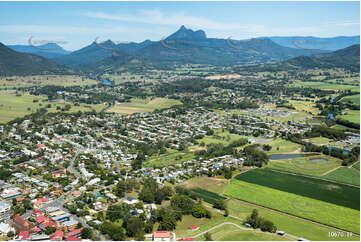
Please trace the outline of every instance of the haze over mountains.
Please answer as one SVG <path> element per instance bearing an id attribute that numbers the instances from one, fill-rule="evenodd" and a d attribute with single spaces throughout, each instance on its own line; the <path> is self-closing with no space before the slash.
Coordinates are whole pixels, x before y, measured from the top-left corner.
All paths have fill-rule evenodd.
<path id="1" fill-rule="evenodd" d="M 15 56 L 9 60 L 4 60 L 3 55 L 0 55 L 0 60 L 4 65 L 12 60 L 24 58 L 24 65 L 20 65 L 21 73 L 34 73 L 34 71 L 44 71 L 48 65 L 48 72 L 64 70 L 63 66 L 85 72 L 101 72 L 105 70 L 120 71 L 127 67 L 137 68 L 153 66 L 165 66 L 171 64 L 186 64 L 190 63 L 199 64 L 224 65 L 254 65 L 270 63 L 279 63 L 270 66 L 274 67 L 287 66 L 294 67 L 307 65 L 324 66 L 336 56 L 341 55 L 345 57 L 330 65 L 353 66 L 357 57 L 359 58 L 359 51 L 339 52 L 332 53 L 324 48 L 335 49 L 343 46 L 347 47 L 355 43 L 359 44 L 359 36 L 327 38 L 305 37 L 281 37 L 259 38 L 244 40 L 239 40 L 212 38 L 208 38 L 203 30 L 194 31 L 182 25 L 178 30 L 166 38 L 159 41 L 146 40 L 139 43 L 134 42 L 117 44 L 109 40 L 101 43 L 95 42 L 85 47 L 70 53 L 54 43 L 35 47 L 31 46 L 12 45 L 7 47 L 17 51 L 29 53 L 53 59 L 49 60 L 44 58 L 38 60 L 42 65 L 36 68 L 26 61 L 35 57 L 30 55 L 26 55 L 16 52 L 10 52 L 2 47 L 1 51 L 6 52 L 8 56 Z M 33 71 L 27 71 L 26 65 Z M 16 73 L 10 69 L 8 73 Z M 6 73 L 4 68 L 2 74 Z"/>

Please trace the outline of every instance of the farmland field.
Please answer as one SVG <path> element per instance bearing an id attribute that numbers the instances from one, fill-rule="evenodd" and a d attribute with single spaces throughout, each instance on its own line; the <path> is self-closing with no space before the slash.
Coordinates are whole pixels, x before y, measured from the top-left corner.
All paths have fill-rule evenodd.
<path id="1" fill-rule="evenodd" d="M 354 123 L 360 124 L 360 111 L 358 110 L 347 110 L 345 115 L 341 115 L 337 116 L 337 118 L 344 119 L 350 121 Z"/>
<path id="2" fill-rule="evenodd" d="M 241 230 L 235 226 L 231 224 L 226 224 L 209 232 L 211 235 L 213 240 L 220 241 L 271 241 L 288 240 L 287 238 L 279 236 L 279 235 L 267 233 L 264 233 L 260 231 L 249 231 Z M 204 240 L 204 235 L 203 237 L 202 235 L 200 240 Z"/>
<path id="3" fill-rule="evenodd" d="M 206 202 L 212 204 L 217 200 L 221 200 L 220 199 L 224 200 L 226 198 L 221 196 L 216 193 L 212 192 L 199 188 L 193 188 L 195 189 L 191 189 L 191 193 L 192 193 Z"/>
<path id="4" fill-rule="evenodd" d="M 305 82 L 298 81 L 291 84 L 291 86 L 302 87 L 307 87 L 320 89 L 327 90 L 346 90 L 359 91 L 359 86 L 355 86 L 339 84 L 335 83 L 319 82 Z"/>
<path id="5" fill-rule="evenodd" d="M 314 155 L 310 156 L 302 157 L 290 159 L 275 160 L 271 160 L 267 166 L 267 167 L 278 170 L 309 175 L 316 176 L 322 176 L 326 172 L 340 166 L 341 162 L 337 159 L 333 157 L 324 155 Z"/>
<path id="6" fill-rule="evenodd" d="M 335 183 L 291 175 L 276 173 L 268 170 L 256 169 L 237 176 L 231 182 L 231 184 L 227 190 L 225 195 L 250 202 L 295 215 L 357 233 L 359 233 L 360 228 L 359 221 L 360 212 L 359 211 L 359 189 Z"/>
<path id="7" fill-rule="evenodd" d="M 167 148 L 167 152 L 164 154 L 150 156 L 144 163 L 144 164 L 155 167 L 160 166 L 170 165 L 190 160 L 194 158 L 194 153 L 190 152 L 186 150 L 184 151 L 180 151 L 172 149 Z"/>
<path id="8" fill-rule="evenodd" d="M 235 199 L 229 199 L 227 202 L 227 206 L 231 215 L 244 219 L 251 213 L 253 209 L 258 209 L 260 216 L 273 222 L 279 230 L 282 230 L 293 235 L 297 235 L 301 237 L 305 238 L 309 240 L 321 240 L 325 241 L 334 240 L 353 240 L 357 241 L 361 238 L 354 235 L 350 238 L 340 238 L 331 238 L 328 234 L 331 229 L 308 221 L 283 214 L 264 208 L 249 204 L 239 200 Z"/>
<path id="9" fill-rule="evenodd" d="M 360 162 L 357 162 L 354 166 L 353 164 L 353 168 L 358 169 L 356 170 L 360 170 Z"/>
<path id="10" fill-rule="evenodd" d="M 359 171 L 356 170 L 351 168 L 345 167 L 341 167 L 324 176 L 323 177 L 328 179 L 338 181 L 352 184 L 360 186 L 360 175 Z"/>
<path id="11" fill-rule="evenodd" d="M 132 102 L 128 103 L 122 103 L 114 105 L 113 107 L 108 110 L 108 112 L 112 112 L 116 113 L 125 114 L 139 113 L 150 112 L 154 111 L 155 109 L 159 109 L 168 108 L 174 105 L 182 104 L 181 103 L 181 102 L 177 100 L 173 100 L 164 98 L 156 98 L 148 102 L 144 102 L 143 100 L 132 100 Z"/>
<path id="12" fill-rule="evenodd" d="M 225 190 L 228 184 L 228 180 L 210 177 L 200 176 L 202 177 L 195 177 L 184 182 L 179 185 L 181 185 L 189 189 L 198 188 L 204 189 L 215 193 L 222 194 Z"/>
<path id="13" fill-rule="evenodd" d="M 20 117 L 36 112 L 37 109 L 44 108 L 48 105 L 51 105 L 51 108 L 46 108 L 48 112 L 57 112 L 61 110 L 56 110 L 56 106 L 62 108 L 66 105 L 64 103 L 50 102 L 45 101 L 45 97 L 34 96 L 26 93 L 22 93 L 21 96 L 16 96 L 16 93 L 13 91 L 0 91 L 0 123 L 4 123 L 14 119 Z M 93 109 L 98 112 L 105 107 L 103 104 L 90 105 L 82 104 L 80 106 L 76 106 L 72 105 L 70 110 L 65 112 L 90 111 Z M 34 102 L 34 100 L 38 100 L 38 102 Z"/>
<path id="14" fill-rule="evenodd" d="M 38 75 L 34 76 L 20 76 L 4 77 L 0 77 L 0 89 L 3 88 L 19 87 L 36 86 L 54 85 L 61 86 L 79 86 L 92 85 L 97 84 L 98 81 L 87 78 L 75 75 Z"/>
<path id="15" fill-rule="evenodd" d="M 359 106 L 360 102 L 360 94 L 356 94 L 358 95 L 347 96 L 341 99 L 341 102 L 352 102 L 350 103 L 358 104 Z"/>

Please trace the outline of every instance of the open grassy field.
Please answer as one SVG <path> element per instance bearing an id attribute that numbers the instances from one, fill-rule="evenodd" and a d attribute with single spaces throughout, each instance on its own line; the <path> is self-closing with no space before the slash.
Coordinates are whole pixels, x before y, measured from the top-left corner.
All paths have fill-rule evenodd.
<path id="1" fill-rule="evenodd" d="M 359 133 L 359 130 L 354 129 L 350 128 L 347 127 L 342 125 L 336 124 L 337 125 L 333 125 L 332 128 L 339 130 L 354 132 Z"/>
<path id="2" fill-rule="evenodd" d="M 357 162 L 357 163 L 353 165 L 353 169 L 354 168 L 360 171 L 360 162 Z"/>
<path id="3" fill-rule="evenodd" d="M 359 86 L 355 86 L 339 84 L 335 83 L 319 82 L 318 81 L 314 82 L 305 82 L 297 81 L 293 83 L 292 82 L 291 86 L 300 87 L 307 87 L 320 89 L 327 90 L 346 90 L 359 91 Z"/>
<path id="4" fill-rule="evenodd" d="M 324 176 L 323 177 L 328 179 L 338 181 L 352 184 L 360 186 L 360 172 L 352 168 L 345 167 L 341 167 Z"/>
<path id="5" fill-rule="evenodd" d="M 289 153 L 296 153 L 301 151 L 301 145 L 291 142 L 292 141 L 285 140 L 281 138 L 277 138 L 265 144 L 271 145 L 272 147 L 272 148 L 267 154 Z"/>
<path id="6" fill-rule="evenodd" d="M 224 224 L 224 225 L 209 232 L 213 240 L 220 241 L 284 241 L 288 240 L 287 238 L 280 236 L 276 234 L 265 233 L 260 231 L 249 231 L 241 230 L 235 226 L 231 224 Z M 196 239 L 201 241 L 205 240 L 204 236 L 200 236 L 200 237 Z"/>
<path id="7" fill-rule="evenodd" d="M 360 110 L 347 110 L 345 115 L 338 115 L 337 118 L 339 118 L 344 119 L 350 121 L 354 123 L 360 124 Z"/>
<path id="8" fill-rule="evenodd" d="M 360 94 L 356 94 L 358 95 L 347 96 L 341 99 L 341 102 L 350 102 L 354 104 L 358 104 L 359 106 L 360 102 Z"/>
<path id="9" fill-rule="evenodd" d="M 182 104 L 181 103 L 181 102 L 177 100 L 173 100 L 165 98 L 156 98 L 146 103 L 142 100 L 133 100 L 132 102 L 126 103 L 122 103 L 114 105 L 113 107 L 108 110 L 108 112 L 112 112 L 116 113 L 125 114 L 139 113 L 150 112 L 154 111 L 155 109 L 159 109 L 168 108 L 174 105 Z"/>
<path id="10" fill-rule="evenodd" d="M 205 145 L 213 143 L 221 143 L 225 145 L 225 146 L 234 141 L 238 139 L 242 138 L 242 136 L 235 134 L 231 134 L 229 131 L 225 130 L 222 133 L 222 129 L 216 129 L 213 135 L 209 136 L 204 136 L 203 138 L 198 140 L 199 143 L 204 142 L 205 144 Z"/>
<path id="11" fill-rule="evenodd" d="M 294 106 L 296 110 L 305 112 L 309 112 L 313 114 L 314 115 L 318 115 L 320 113 L 319 109 L 316 108 L 314 103 L 309 101 L 303 101 L 293 100 L 289 100 L 290 103 Z"/>
<path id="12" fill-rule="evenodd" d="M 258 209 L 259 215 L 273 222 L 279 230 L 283 230 L 287 233 L 315 241 L 327 241 L 332 240 L 336 241 L 341 240 L 352 240 L 356 241 L 360 239 L 360 237 L 354 235 L 350 238 L 341 238 L 329 237 L 330 228 L 325 227 L 308 221 L 283 214 L 274 211 L 249 204 L 239 200 L 233 199 L 228 199 L 227 204 L 230 215 L 232 215 L 244 219 L 251 213 L 253 209 Z"/>
<path id="13" fill-rule="evenodd" d="M 184 182 L 180 184 L 180 185 L 190 189 L 199 188 L 207 190 L 218 194 L 222 194 L 226 189 L 228 185 L 228 181 L 229 180 L 212 177 L 200 176 L 202 177 L 195 177 Z"/>
<path id="14" fill-rule="evenodd" d="M 359 233 L 360 226 L 359 215 L 360 217 L 359 204 L 359 189 L 347 186 L 315 179 L 277 173 L 263 169 L 256 169 L 236 176 L 232 181 L 225 194 L 225 195 L 257 204 L 305 218 L 318 222 L 326 224 L 357 233 Z"/>
<path id="15" fill-rule="evenodd" d="M 316 176 L 321 176 L 325 173 L 341 165 L 341 161 L 333 157 L 324 155 L 313 155 L 311 156 L 301 157 L 290 159 L 275 160 L 271 160 L 267 166 L 267 167 L 278 170 L 285 171 L 302 174 Z"/>
<path id="16" fill-rule="evenodd" d="M 159 167 L 168 165 L 172 165 L 183 162 L 184 161 L 188 161 L 194 159 L 194 153 L 186 150 L 184 151 L 180 151 L 172 149 L 167 149 L 167 151 L 165 154 L 155 155 L 152 156 L 147 158 L 147 160 L 142 163 L 146 166 Z"/>
<path id="17" fill-rule="evenodd" d="M 35 76 L 26 76 L 0 77 L 0 89 L 3 88 L 19 87 L 36 86 L 54 85 L 61 86 L 81 86 L 97 84 L 97 81 L 88 78 L 75 75 L 39 75 Z"/>
<path id="18" fill-rule="evenodd" d="M 16 95 L 15 91 L 8 91 L 0 91 L 0 123 L 5 123 L 16 118 L 26 116 L 24 115 L 30 114 L 41 108 L 45 108 L 47 109 L 48 112 L 58 112 L 61 110 L 56 110 L 56 107 L 65 108 L 65 103 L 50 102 L 46 102 L 44 97 L 30 95 L 26 93 L 22 93 L 20 97 Z M 99 111 L 106 106 L 102 104 L 92 105 L 82 104 L 80 106 L 76 106 L 72 105 L 71 109 L 66 112 L 90 111 L 93 109 Z M 51 106 L 51 108 L 46 108 L 49 103 Z M 38 102 L 33 102 L 33 100 L 38 100 Z"/>
<path id="19" fill-rule="evenodd" d="M 315 138 L 311 138 L 307 140 L 304 141 L 308 141 L 312 143 L 312 144 L 319 145 L 326 145 L 331 141 L 333 140 L 323 137 L 313 137 Z"/>

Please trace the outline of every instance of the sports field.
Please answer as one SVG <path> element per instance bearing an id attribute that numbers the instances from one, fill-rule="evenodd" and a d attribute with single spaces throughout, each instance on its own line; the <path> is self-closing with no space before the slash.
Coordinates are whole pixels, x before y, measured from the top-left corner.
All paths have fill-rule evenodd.
<path id="1" fill-rule="evenodd" d="M 148 102 L 144 102 L 143 100 L 132 100 L 132 102 L 126 103 L 117 104 L 108 110 L 108 112 L 112 112 L 116 113 L 125 114 L 139 113 L 150 112 L 154 111 L 155 109 L 159 109 L 168 108 L 174 105 L 177 105 L 182 103 L 178 100 L 174 100 L 165 98 L 156 98 Z"/>
<path id="2" fill-rule="evenodd" d="M 354 184 L 359 186 L 360 184 L 360 172 L 355 169 L 346 167 L 341 167 L 324 176 L 323 177 L 328 179 L 346 183 Z"/>
<path id="3" fill-rule="evenodd" d="M 360 206 L 359 189 L 352 187 L 335 183 L 309 178 L 292 175 L 276 173 L 265 169 L 255 169 L 237 176 L 232 180 L 230 185 L 225 194 L 225 195 L 250 202 L 308 219 L 357 233 L 359 233 L 360 227 L 360 222 L 359 218 L 360 214 L 359 208 Z"/>

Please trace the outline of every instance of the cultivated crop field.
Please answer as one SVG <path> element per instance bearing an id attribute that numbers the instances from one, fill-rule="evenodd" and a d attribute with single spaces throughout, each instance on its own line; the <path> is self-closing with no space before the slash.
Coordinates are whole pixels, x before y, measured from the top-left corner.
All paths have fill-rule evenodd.
<path id="1" fill-rule="evenodd" d="M 359 186 L 360 184 L 360 172 L 355 169 L 346 167 L 341 167 L 324 176 L 323 177 L 328 179 L 337 181 L 347 183 L 353 184 Z"/>
<path id="2" fill-rule="evenodd" d="M 294 175 L 282 174 L 263 169 L 255 169 L 237 176 L 232 180 L 230 185 L 225 194 L 232 197 L 271 208 L 315 221 L 357 233 L 359 233 L 360 225 L 359 219 L 360 213 L 359 208 L 360 206 L 359 189 L 353 187 L 311 178 L 302 177 Z"/>
<path id="3" fill-rule="evenodd" d="M 195 188 L 191 190 L 191 194 L 192 193 L 206 202 L 212 204 L 217 200 L 221 200 L 220 199 L 224 200 L 226 198 L 221 196 L 216 193 L 208 191 L 204 189 L 199 188 Z"/>
<path id="4" fill-rule="evenodd" d="M 300 235 L 304 238 L 315 241 L 316 240 L 321 241 L 319 240 L 327 241 L 332 240 L 336 241 L 341 240 L 351 240 L 358 241 L 361 237 L 354 235 L 350 238 L 342 237 L 337 238 L 329 237 L 328 232 L 329 234 L 330 229 L 321 225 L 302 219 L 284 214 L 264 208 L 247 203 L 236 199 L 228 199 L 227 202 L 227 206 L 231 215 L 244 219 L 251 213 L 253 209 L 258 209 L 260 216 L 273 222 L 279 230 L 283 230 L 287 233 L 295 235 Z"/>

